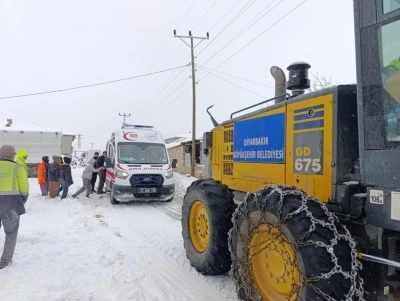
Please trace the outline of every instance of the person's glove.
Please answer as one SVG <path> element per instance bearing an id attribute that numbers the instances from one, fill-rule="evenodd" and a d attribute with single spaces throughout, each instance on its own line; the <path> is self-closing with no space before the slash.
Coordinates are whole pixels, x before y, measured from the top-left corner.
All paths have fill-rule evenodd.
<path id="1" fill-rule="evenodd" d="M 23 195 L 21 196 L 25 205 L 26 201 L 27 202 L 29 195 Z"/>

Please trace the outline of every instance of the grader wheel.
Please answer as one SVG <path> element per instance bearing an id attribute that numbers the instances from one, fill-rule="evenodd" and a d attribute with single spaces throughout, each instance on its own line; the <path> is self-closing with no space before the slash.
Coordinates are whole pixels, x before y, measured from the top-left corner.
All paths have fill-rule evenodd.
<path id="1" fill-rule="evenodd" d="M 192 265 L 199 272 L 205 275 L 218 275 L 223 274 L 229 271 L 231 266 L 231 258 L 228 247 L 228 233 L 232 226 L 231 220 L 234 209 L 233 195 L 226 186 L 210 179 L 194 181 L 187 190 L 183 203 L 182 212 L 182 234 L 187 257 Z"/>
<path id="2" fill-rule="evenodd" d="M 363 300 L 363 282 L 359 275 L 361 265 L 356 258 L 355 244 L 348 231 L 324 205 L 294 187 L 272 186 L 252 193 L 248 193 L 244 201 L 236 210 L 233 217 L 233 226 L 229 238 L 229 245 L 232 256 L 232 274 L 236 284 L 238 296 L 243 300 L 281 301 L 288 300 Z"/>

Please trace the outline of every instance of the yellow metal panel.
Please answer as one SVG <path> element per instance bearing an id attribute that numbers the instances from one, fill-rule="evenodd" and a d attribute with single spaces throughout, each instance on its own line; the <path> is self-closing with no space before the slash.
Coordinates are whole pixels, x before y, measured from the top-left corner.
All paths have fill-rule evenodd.
<path id="1" fill-rule="evenodd" d="M 224 125 L 216 129 L 213 134 L 212 165 L 214 179 L 219 180 L 231 189 L 245 192 L 258 189 L 269 184 L 282 184 L 293 185 L 301 188 L 311 195 L 327 203 L 332 197 L 332 139 L 333 117 L 333 95 L 329 94 L 311 99 L 293 103 L 243 119 L 252 119 L 286 112 L 286 127 L 285 164 L 271 163 L 233 162 L 233 144 L 231 138 L 233 134 L 233 123 Z"/>
<path id="2" fill-rule="evenodd" d="M 226 184 L 231 188 L 235 190 L 242 191 L 251 191 L 256 190 L 265 186 L 269 184 L 274 183 L 284 184 L 285 178 L 285 164 L 281 164 L 253 163 L 234 163 L 234 167 L 233 176 L 231 179 L 224 179 L 225 184 Z"/>
<path id="3" fill-rule="evenodd" d="M 333 117 L 333 94 L 323 96 L 290 104 L 287 109 L 286 154 L 286 184 L 293 185 L 301 188 L 311 195 L 322 201 L 327 202 L 332 198 L 332 139 Z"/>
<path id="4" fill-rule="evenodd" d="M 221 165 L 222 158 L 221 151 L 222 147 L 223 127 L 219 127 L 213 132 L 212 157 L 212 177 L 216 180 L 222 180 Z"/>
<path id="5" fill-rule="evenodd" d="M 225 175 L 224 172 L 220 170 L 218 174 L 213 174 L 213 179 L 221 179 L 222 183 L 227 185 L 231 189 L 245 192 L 255 190 L 270 184 L 278 183 L 283 185 L 285 182 L 285 164 L 271 163 L 267 163 L 233 162 L 233 143 L 228 143 L 223 140 L 224 136 L 223 133 L 219 138 L 215 137 L 218 140 L 213 140 L 213 143 L 217 143 L 223 147 L 223 150 L 219 161 L 227 164 L 232 161 L 233 169 L 233 175 Z M 286 106 L 283 106 L 270 111 L 265 112 L 247 118 L 242 120 L 252 119 L 286 112 Z M 233 128 L 233 124 L 225 125 L 225 131 Z M 227 160 L 228 156 L 232 156 L 230 160 Z M 213 167 L 213 172 L 218 169 Z M 222 178 L 218 178 L 219 175 Z"/>

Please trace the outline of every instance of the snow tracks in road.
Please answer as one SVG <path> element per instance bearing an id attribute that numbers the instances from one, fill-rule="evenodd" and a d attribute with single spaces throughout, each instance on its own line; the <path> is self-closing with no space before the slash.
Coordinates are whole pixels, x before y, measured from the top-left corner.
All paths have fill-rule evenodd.
<path id="1" fill-rule="evenodd" d="M 38 197 L 31 197 L 27 214 L 22 216 L 19 238 L 13 265 L 0 271 L 1 295 L 6 301 L 33 300 L 65 301 L 84 300 L 102 301 L 147 300 L 237 300 L 233 283 L 227 276 L 215 277 L 204 277 L 191 268 L 184 252 L 179 219 L 172 218 L 168 211 L 177 213 L 180 198 L 169 204 L 152 204 L 140 203 L 112 206 L 106 197 L 87 199 L 83 197 L 78 200 L 68 199 L 61 201 Z"/>

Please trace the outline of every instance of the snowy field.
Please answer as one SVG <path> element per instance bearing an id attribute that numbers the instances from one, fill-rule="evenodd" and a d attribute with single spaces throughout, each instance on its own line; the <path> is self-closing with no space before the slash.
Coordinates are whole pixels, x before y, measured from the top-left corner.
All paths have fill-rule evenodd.
<path id="1" fill-rule="evenodd" d="M 109 194 L 100 196 L 92 194 L 90 199 L 81 194 L 78 200 L 72 198 L 71 194 L 81 185 L 81 169 L 74 169 L 73 174 L 75 184 L 71 186 L 68 198 L 64 200 L 42 197 L 36 179 L 30 179 L 30 196 L 26 206 L 27 213 L 22 216 L 17 246 L 12 265 L 0 271 L 1 301 L 80 301 L 169 300 L 237 300 L 234 283 L 229 276 L 203 276 L 190 266 L 183 247 L 180 222 L 182 201 L 186 189 L 194 179 L 175 173 L 176 185 L 175 199 L 170 203 L 135 203 L 124 205 L 110 205 Z M 4 242 L 4 232 L 1 228 L 0 241 L 0 251 Z"/>

